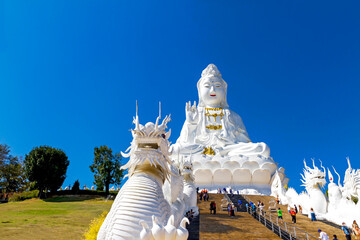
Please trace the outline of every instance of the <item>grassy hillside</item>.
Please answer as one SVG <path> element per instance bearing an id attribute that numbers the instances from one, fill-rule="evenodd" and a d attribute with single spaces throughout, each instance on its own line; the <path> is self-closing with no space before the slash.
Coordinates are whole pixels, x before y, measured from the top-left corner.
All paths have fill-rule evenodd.
<path id="1" fill-rule="evenodd" d="M 12 202 L 4 204 L 0 204 L 0 233 L 1 239 L 13 240 L 17 239 L 27 240 L 40 239 L 73 240 L 81 239 L 83 234 L 87 229 L 92 219 L 98 216 L 104 211 L 109 211 L 113 201 L 108 201 L 99 198 L 95 199 L 87 197 L 56 197 L 45 200 L 33 199 L 20 202 Z"/>

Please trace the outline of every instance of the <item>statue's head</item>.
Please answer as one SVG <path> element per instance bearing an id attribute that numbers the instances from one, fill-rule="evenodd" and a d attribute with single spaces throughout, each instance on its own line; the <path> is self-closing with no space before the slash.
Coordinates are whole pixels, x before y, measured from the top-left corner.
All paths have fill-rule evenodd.
<path id="1" fill-rule="evenodd" d="M 201 77 L 198 82 L 197 85 L 199 97 L 199 107 L 216 107 L 227 108 L 228 106 L 226 97 L 227 93 L 227 84 L 222 78 L 221 74 L 217 68 L 214 64 L 209 64 L 206 69 L 202 71 Z"/>

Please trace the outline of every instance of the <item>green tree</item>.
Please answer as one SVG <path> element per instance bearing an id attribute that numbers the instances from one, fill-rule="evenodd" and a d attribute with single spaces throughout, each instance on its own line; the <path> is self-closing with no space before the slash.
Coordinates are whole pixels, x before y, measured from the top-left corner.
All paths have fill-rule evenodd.
<path id="1" fill-rule="evenodd" d="M 120 185 L 123 174 L 123 170 L 120 170 L 121 164 L 121 154 L 117 153 L 113 154 L 112 149 L 106 146 L 94 147 L 94 160 L 92 165 L 90 165 L 90 169 L 94 174 L 94 183 L 97 187 L 97 189 L 102 189 L 98 187 L 102 187 L 105 186 L 106 190 L 106 194 L 109 194 L 109 184 L 115 184 Z"/>
<path id="2" fill-rule="evenodd" d="M 25 172 L 24 171 L 23 162 L 20 157 L 10 155 L 10 147 L 4 144 L 0 144 L 0 190 L 7 193 L 12 192 L 21 191 L 26 189 L 28 183 L 26 180 Z"/>
<path id="3" fill-rule="evenodd" d="M 46 192 L 49 190 L 54 193 L 63 183 L 66 177 L 66 173 L 69 162 L 68 158 L 64 152 L 60 149 L 53 148 L 49 146 L 40 146 L 34 148 L 29 154 L 25 156 L 25 171 L 27 176 L 30 181 L 36 182 L 35 186 L 39 191 L 39 197 L 41 198 L 46 197 Z M 45 191 L 45 196 L 43 192 L 43 191 Z"/>
<path id="4" fill-rule="evenodd" d="M 10 147 L 5 144 L 0 144 L 0 169 L 4 166 L 5 162 L 5 161 L 7 158 L 10 152 Z"/>
<path id="5" fill-rule="evenodd" d="M 79 192 L 80 188 L 80 184 L 79 180 L 76 180 L 74 183 L 72 188 L 71 189 L 73 193 L 77 194 Z"/>

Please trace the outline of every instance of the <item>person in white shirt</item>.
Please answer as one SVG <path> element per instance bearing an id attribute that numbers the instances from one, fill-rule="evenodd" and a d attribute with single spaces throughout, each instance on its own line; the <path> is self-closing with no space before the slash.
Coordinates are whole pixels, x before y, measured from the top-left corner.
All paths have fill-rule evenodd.
<path id="1" fill-rule="evenodd" d="M 327 234 L 320 229 L 318 229 L 319 235 L 320 233 L 319 239 L 324 240 L 329 240 L 329 238 Z"/>
<path id="2" fill-rule="evenodd" d="M 264 215 L 264 203 L 261 203 L 259 207 L 260 213 L 262 215 Z"/>

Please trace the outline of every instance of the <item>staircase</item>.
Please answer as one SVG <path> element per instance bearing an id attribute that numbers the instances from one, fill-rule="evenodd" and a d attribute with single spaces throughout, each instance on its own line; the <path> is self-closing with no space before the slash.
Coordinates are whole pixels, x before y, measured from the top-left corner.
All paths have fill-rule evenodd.
<path id="1" fill-rule="evenodd" d="M 233 203 L 237 205 L 238 210 L 243 210 L 243 209 L 266 227 L 277 235 L 282 239 L 288 240 L 307 239 L 316 239 L 316 238 L 300 230 L 300 228 L 297 232 L 295 227 L 289 226 L 285 223 L 279 222 L 276 216 L 271 219 L 272 214 L 262 214 L 258 211 L 254 212 L 250 206 L 249 201 L 241 195 L 233 195 L 228 194 L 227 196 Z M 241 200 L 242 203 L 239 207 L 238 201 Z M 247 204 L 250 207 L 246 207 Z M 301 234 L 302 236 L 298 236 Z"/>
<path id="2" fill-rule="evenodd" d="M 225 196 L 222 194 L 209 194 L 209 201 L 198 201 L 198 205 L 200 213 L 199 235 L 199 239 L 211 240 L 244 239 L 275 240 L 280 238 L 275 233 L 265 228 L 263 224 L 256 220 L 250 215 L 244 209 L 240 208 L 238 212 L 235 213 L 235 217 L 230 217 L 227 212 L 221 210 L 221 203 Z M 215 200 L 217 208 L 215 215 L 210 213 L 210 202 Z M 193 239 L 193 234 L 189 233 L 189 239 Z"/>
<path id="3" fill-rule="evenodd" d="M 286 231 L 293 234 L 296 239 L 318 239 L 319 234 L 318 233 L 318 228 L 325 232 L 329 235 L 330 239 L 332 239 L 332 235 L 336 234 L 339 239 L 345 239 L 344 235 L 339 226 L 330 222 L 326 221 L 317 221 L 313 222 L 306 216 L 308 215 L 303 215 L 298 213 L 296 218 L 297 218 L 296 224 L 291 224 L 291 217 L 287 209 L 287 205 L 276 204 L 276 209 L 280 207 L 283 212 L 283 217 L 286 228 L 284 223 L 282 227 L 288 230 Z M 270 196 L 256 195 L 247 195 L 242 197 L 246 198 L 249 201 L 251 201 L 256 204 L 258 201 L 263 202 L 265 206 L 264 210 L 266 211 L 266 215 L 269 220 L 270 211 L 268 211 L 269 203 L 271 201 L 275 201 L 275 198 Z M 277 221 L 277 215 L 278 214 L 275 213 L 271 214 L 271 221 Z"/>
<path id="4" fill-rule="evenodd" d="M 199 215 L 193 218 L 190 225 L 187 224 L 187 227 L 186 227 L 189 233 L 189 235 L 188 240 L 199 240 L 199 227 L 200 213 Z"/>

